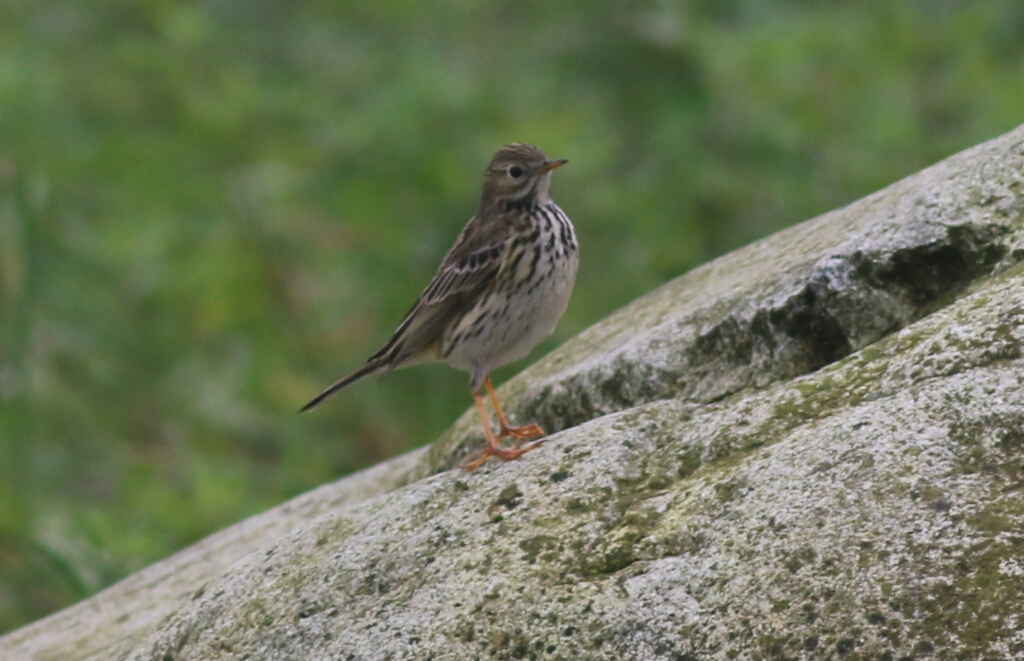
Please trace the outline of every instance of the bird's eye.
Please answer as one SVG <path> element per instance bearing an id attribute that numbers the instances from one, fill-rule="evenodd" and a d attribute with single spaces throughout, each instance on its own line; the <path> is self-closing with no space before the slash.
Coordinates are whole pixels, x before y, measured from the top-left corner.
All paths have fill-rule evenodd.
<path id="1" fill-rule="evenodd" d="M 513 178 L 513 179 L 517 179 L 523 175 L 523 169 L 517 166 L 511 166 L 508 171 L 509 176 Z"/>

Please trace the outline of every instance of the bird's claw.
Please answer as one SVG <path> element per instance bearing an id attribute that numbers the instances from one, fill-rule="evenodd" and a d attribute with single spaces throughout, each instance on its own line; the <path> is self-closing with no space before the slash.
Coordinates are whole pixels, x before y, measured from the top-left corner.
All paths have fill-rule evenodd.
<path id="1" fill-rule="evenodd" d="M 518 427 L 513 427 L 503 426 L 500 431 L 497 437 L 498 441 L 507 438 L 512 438 L 517 448 L 524 442 L 533 438 L 545 436 L 545 432 L 537 423 Z"/>
<path id="2" fill-rule="evenodd" d="M 488 458 L 493 456 L 506 461 L 517 459 L 524 454 L 537 448 L 543 443 L 543 439 L 522 447 L 518 446 L 522 441 L 517 442 L 517 447 L 510 449 L 502 448 L 496 444 L 486 446 L 482 451 L 479 457 L 468 463 L 461 466 L 466 470 L 472 471 L 484 464 Z"/>

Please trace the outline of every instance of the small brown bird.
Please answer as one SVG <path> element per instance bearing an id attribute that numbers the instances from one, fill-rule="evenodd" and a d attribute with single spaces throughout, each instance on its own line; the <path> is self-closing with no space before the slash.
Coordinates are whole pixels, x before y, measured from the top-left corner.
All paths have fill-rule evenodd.
<path id="1" fill-rule="evenodd" d="M 496 396 L 489 375 L 492 370 L 525 357 L 545 336 L 551 335 L 567 306 L 578 269 L 578 244 L 572 222 L 550 197 L 551 172 L 568 161 L 548 158 L 543 151 L 533 145 L 514 143 L 499 149 L 485 171 L 480 208 L 463 229 L 435 275 L 387 343 L 355 371 L 333 383 L 301 410 L 309 410 L 337 391 L 367 375 L 425 362 L 444 362 L 471 374 L 471 391 L 484 428 L 487 444 L 481 455 L 464 467 L 471 471 L 493 456 L 509 461 L 537 447 L 541 440 L 522 448 L 522 442 L 546 434 L 537 424 L 511 428 Z M 495 436 L 483 401 L 482 388 L 486 389 L 500 423 L 500 432 Z M 515 448 L 502 448 L 499 443 L 508 437 L 514 440 Z"/>

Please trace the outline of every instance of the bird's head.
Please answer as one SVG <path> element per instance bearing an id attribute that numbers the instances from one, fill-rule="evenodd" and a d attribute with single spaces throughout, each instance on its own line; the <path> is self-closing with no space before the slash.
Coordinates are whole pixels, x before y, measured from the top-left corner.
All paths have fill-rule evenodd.
<path id="1" fill-rule="evenodd" d="M 567 162 L 566 159 L 548 159 L 542 150 L 532 145 L 520 143 L 514 143 L 502 147 L 493 157 L 485 172 L 481 208 L 485 210 L 512 205 L 532 206 L 550 199 L 549 195 L 551 171 Z"/>

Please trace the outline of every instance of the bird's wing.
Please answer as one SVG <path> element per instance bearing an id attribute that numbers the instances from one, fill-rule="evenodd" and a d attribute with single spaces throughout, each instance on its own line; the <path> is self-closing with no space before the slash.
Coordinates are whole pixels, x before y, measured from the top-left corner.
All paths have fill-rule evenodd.
<path id="1" fill-rule="evenodd" d="M 503 242 L 494 242 L 467 254 L 439 271 L 421 295 L 420 302 L 425 305 L 432 305 L 459 293 L 471 290 L 481 283 L 490 280 L 499 269 L 505 246 Z"/>
<path id="2" fill-rule="evenodd" d="M 388 342 L 355 371 L 332 384 L 304 407 L 303 411 L 309 410 L 339 390 L 367 375 L 375 373 L 386 373 L 398 367 L 408 359 L 420 356 L 429 357 L 431 347 L 437 343 L 447 325 L 477 300 L 488 287 L 495 274 L 500 270 L 506 248 L 507 235 L 503 235 L 500 227 L 481 223 L 477 216 L 468 223 L 431 281 Z"/>
<path id="3" fill-rule="evenodd" d="M 384 360 L 391 369 L 435 343 L 448 323 L 457 315 L 474 303 L 500 269 L 507 244 L 501 238 L 471 231 L 478 226 L 473 219 L 467 227 L 413 307 L 407 314 L 387 344 L 368 360 Z"/>

